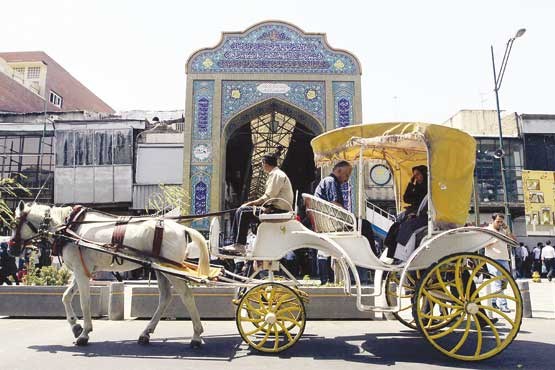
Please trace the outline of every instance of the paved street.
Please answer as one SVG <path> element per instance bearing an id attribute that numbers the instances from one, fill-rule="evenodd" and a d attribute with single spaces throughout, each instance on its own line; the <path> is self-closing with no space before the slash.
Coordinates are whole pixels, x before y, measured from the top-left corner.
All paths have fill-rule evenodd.
<path id="1" fill-rule="evenodd" d="M 423 369 L 448 369 L 453 368 L 476 369 L 552 369 L 553 353 L 555 353 L 554 321 L 542 319 L 525 319 L 518 337 L 506 351 L 493 359 L 480 363 L 463 363 L 448 359 L 439 354 L 417 333 L 406 329 L 396 322 L 376 321 L 309 321 L 303 339 L 294 347 L 278 356 L 251 352 L 238 335 L 233 321 L 205 321 L 204 346 L 196 351 L 187 346 L 193 329 L 189 321 L 162 321 L 148 346 L 139 346 L 135 340 L 148 322 L 136 320 L 118 321 L 95 320 L 90 346 L 84 347 L 74 347 L 69 327 L 64 320 L 0 319 L 0 332 L 2 336 L 0 347 L 0 370 L 37 369 L 107 369 L 177 369 L 200 368 L 208 370 L 225 368 L 266 370 L 287 368 L 294 369 L 361 369 L 376 368 Z"/>

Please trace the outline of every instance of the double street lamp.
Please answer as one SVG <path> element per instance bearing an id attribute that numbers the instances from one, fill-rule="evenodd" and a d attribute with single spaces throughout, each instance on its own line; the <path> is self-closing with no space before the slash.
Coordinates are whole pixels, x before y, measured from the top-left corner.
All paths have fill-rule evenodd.
<path id="1" fill-rule="evenodd" d="M 504 157 L 502 124 L 499 100 L 498 92 L 501 86 L 509 57 L 514 41 L 525 33 L 526 29 L 523 28 L 518 30 L 514 36 L 508 40 L 506 46 L 503 58 L 498 73 L 496 69 L 493 46 L 491 44 L 491 52 L 494 80 L 494 89 L 496 100 L 496 104 L 499 132 L 499 148 L 495 153 L 495 157 L 499 157 L 500 165 L 501 177 L 503 192 L 503 200 L 505 217 L 510 228 L 512 225 L 509 208 L 506 177 L 504 161 Z"/>

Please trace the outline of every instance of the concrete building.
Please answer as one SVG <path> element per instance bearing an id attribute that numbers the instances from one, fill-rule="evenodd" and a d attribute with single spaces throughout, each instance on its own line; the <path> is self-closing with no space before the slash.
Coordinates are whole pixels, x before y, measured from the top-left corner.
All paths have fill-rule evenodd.
<path id="1" fill-rule="evenodd" d="M 555 171 L 555 115 L 543 114 L 522 114 L 520 117 L 520 128 L 522 135 L 525 158 L 525 168 L 529 170 Z"/>
<path id="2" fill-rule="evenodd" d="M 499 146 L 499 134 L 497 110 L 461 110 L 446 121 L 444 125 L 462 130 L 473 136 L 477 142 L 477 149 L 476 178 L 479 207 L 484 210 L 493 211 L 503 207 L 503 187 L 501 179 L 500 161 L 494 155 Z M 522 169 L 524 168 L 524 158 L 523 143 L 519 123 L 519 115 L 513 112 L 502 115 L 503 146 L 505 153 L 505 174 L 507 181 L 507 186 L 509 206 L 515 218 L 523 215 Z"/>
<path id="3" fill-rule="evenodd" d="M 114 113 L 115 111 L 80 82 L 76 79 L 45 52 L 39 51 L 31 52 L 0 52 L 0 112 L 21 112 L 67 111 L 84 110 L 102 113 Z"/>
<path id="4" fill-rule="evenodd" d="M 147 210 L 156 210 L 155 204 L 160 205 L 164 208 L 173 208 L 168 200 L 164 199 L 164 193 L 162 187 L 173 187 L 182 188 L 183 180 L 183 132 L 172 128 L 172 124 L 160 123 L 152 129 L 144 131 L 137 136 L 135 172 L 135 182 L 133 186 L 133 196 L 132 209 L 136 212 L 143 212 Z"/>
<path id="5" fill-rule="evenodd" d="M 145 121 L 113 119 L 100 120 L 59 120 L 55 122 L 56 152 L 54 204 L 76 204 L 93 205 L 98 208 L 105 208 L 117 212 L 127 212 L 132 202 L 132 190 L 134 175 L 135 141 L 139 132 L 145 129 Z"/>

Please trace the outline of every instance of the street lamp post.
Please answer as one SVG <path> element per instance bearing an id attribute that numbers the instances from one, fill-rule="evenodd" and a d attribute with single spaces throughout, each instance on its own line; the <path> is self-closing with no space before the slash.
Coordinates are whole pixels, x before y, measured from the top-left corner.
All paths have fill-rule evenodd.
<path id="1" fill-rule="evenodd" d="M 504 159 L 503 141 L 502 124 L 498 92 L 499 92 L 506 68 L 509 57 L 514 41 L 525 33 L 526 29 L 523 28 L 518 30 L 514 36 L 508 40 L 506 46 L 503 58 L 498 73 L 496 70 L 493 46 L 491 44 L 491 52 L 494 80 L 494 89 L 496 100 L 496 104 L 499 132 L 499 148 L 496 152 L 496 157 L 498 157 L 500 162 L 501 178 L 503 190 L 503 200 L 505 216 L 509 227 L 512 227 L 511 216 L 509 211 L 508 198 L 506 177 Z"/>

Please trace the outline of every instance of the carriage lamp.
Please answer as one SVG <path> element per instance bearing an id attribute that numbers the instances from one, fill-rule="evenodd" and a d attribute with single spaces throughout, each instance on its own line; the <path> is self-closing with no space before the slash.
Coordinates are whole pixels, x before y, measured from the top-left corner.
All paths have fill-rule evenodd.
<path id="1" fill-rule="evenodd" d="M 502 183 L 504 211 L 508 226 L 512 229 L 512 222 L 509 210 L 508 201 L 507 186 L 504 161 L 505 152 L 503 148 L 503 139 L 501 115 L 500 110 L 499 97 L 498 93 L 504 76 L 507 64 L 512 47 L 515 40 L 520 37 L 526 32 L 526 28 L 520 28 L 513 37 L 508 40 L 506 46 L 503 58 L 498 73 L 496 70 L 493 46 L 491 44 L 491 53 L 494 81 L 494 89 L 496 100 L 496 105 L 499 133 L 499 148 L 494 152 L 496 153 L 495 157 L 499 159 L 500 163 L 501 179 Z"/>

